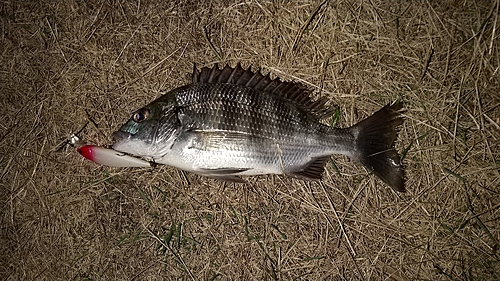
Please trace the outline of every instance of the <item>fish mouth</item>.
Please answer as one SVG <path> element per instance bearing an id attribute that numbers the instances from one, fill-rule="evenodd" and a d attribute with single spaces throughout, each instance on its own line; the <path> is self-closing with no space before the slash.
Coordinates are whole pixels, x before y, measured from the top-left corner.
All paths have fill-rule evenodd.
<path id="1" fill-rule="evenodd" d="M 113 133 L 113 137 L 116 142 L 120 142 L 124 140 L 129 139 L 131 136 L 131 134 L 127 132 L 119 131 L 117 131 Z"/>

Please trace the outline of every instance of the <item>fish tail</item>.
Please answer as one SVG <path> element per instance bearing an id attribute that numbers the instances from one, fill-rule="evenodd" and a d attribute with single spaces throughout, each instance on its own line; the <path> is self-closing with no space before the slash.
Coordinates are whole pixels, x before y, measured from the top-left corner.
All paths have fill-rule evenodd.
<path id="1" fill-rule="evenodd" d="M 354 137 L 354 152 L 352 157 L 363 164 L 367 169 L 371 171 L 387 184 L 397 191 L 405 192 L 404 181 L 404 169 L 399 156 L 394 146 L 395 140 L 397 139 L 398 127 L 404 122 L 400 112 L 402 108 L 402 103 L 398 101 L 385 106 L 368 118 L 349 128 Z"/>

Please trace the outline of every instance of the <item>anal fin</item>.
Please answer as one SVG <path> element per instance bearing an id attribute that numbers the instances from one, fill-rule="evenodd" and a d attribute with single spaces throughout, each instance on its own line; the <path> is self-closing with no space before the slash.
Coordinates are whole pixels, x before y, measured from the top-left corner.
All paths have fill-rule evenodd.
<path id="1" fill-rule="evenodd" d="M 320 180 L 324 171 L 324 167 L 326 162 L 330 159 L 330 156 L 322 156 L 324 157 L 319 157 L 313 158 L 299 170 L 289 173 L 286 174 L 288 175 L 299 179 L 306 180 Z"/>

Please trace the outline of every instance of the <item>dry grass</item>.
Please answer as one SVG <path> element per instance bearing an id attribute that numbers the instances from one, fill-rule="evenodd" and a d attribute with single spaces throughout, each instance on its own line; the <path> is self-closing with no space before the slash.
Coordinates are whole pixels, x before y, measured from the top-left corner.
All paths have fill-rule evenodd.
<path id="1" fill-rule="evenodd" d="M 499 1 L 443 1 L 438 5 L 433 1 L 389 1 L 273 2 L 264 0 L 236 3 L 228 1 L 178 1 L 174 4 L 125 1 L 3 1 L 1 5 L 0 121 L 1 255 L 0 280 L 108 280 L 115 279 L 260 280 L 279 279 L 322 280 L 326 279 L 417 280 L 500 280 L 500 188 Z M 286 79 L 304 81 L 319 95 L 326 95 L 341 108 L 340 126 L 353 124 L 391 100 L 404 99 L 406 120 L 397 145 L 400 150 L 408 149 L 404 159 L 407 167 L 407 194 L 397 194 L 358 166 L 341 157 L 334 157 L 339 173 L 329 164 L 322 183 L 304 182 L 278 176 L 253 177 L 244 185 L 216 181 L 166 167 L 151 170 L 104 168 L 82 158 L 69 145 L 58 150 L 63 140 L 89 123 L 79 135 L 92 144 L 111 145 L 111 135 L 129 116 L 132 111 L 158 97 L 161 90 L 186 84 L 194 61 L 200 65 L 241 62 L 254 65 Z"/>

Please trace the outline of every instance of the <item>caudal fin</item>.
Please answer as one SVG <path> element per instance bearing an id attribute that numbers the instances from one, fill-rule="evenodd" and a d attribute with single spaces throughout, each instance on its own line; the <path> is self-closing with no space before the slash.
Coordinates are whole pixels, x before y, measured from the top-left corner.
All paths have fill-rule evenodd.
<path id="1" fill-rule="evenodd" d="M 349 128 L 355 137 L 355 158 L 376 175 L 395 190 L 401 192 L 405 192 L 404 181 L 404 170 L 401 162 L 400 157 L 394 147 L 394 143 L 397 137 L 398 127 L 403 123 L 403 119 L 399 112 L 402 108 L 402 103 L 398 101 L 393 104 L 388 104 L 368 118 Z"/>

